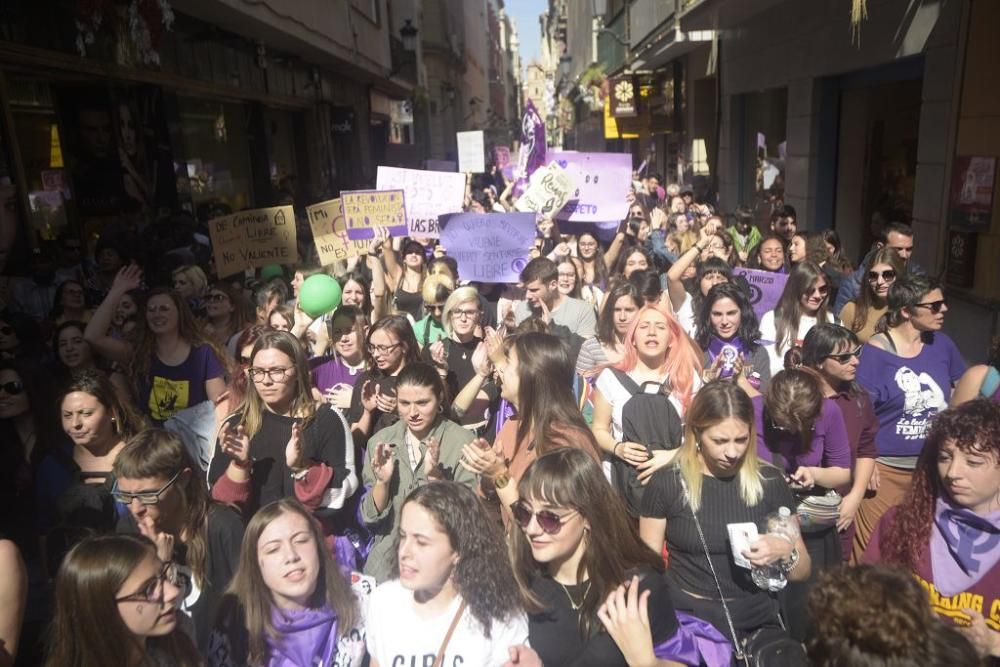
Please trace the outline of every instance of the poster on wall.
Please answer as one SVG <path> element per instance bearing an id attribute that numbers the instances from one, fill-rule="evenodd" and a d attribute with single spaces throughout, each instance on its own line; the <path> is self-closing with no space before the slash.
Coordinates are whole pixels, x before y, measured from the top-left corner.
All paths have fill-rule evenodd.
<path id="1" fill-rule="evenodd" d="M 984 230 L 989 228 L 991 220 L 996 170 L 996 157 L 972 156 L 955 156 L 950 194 L 950 226 L 973 230 Z"/>

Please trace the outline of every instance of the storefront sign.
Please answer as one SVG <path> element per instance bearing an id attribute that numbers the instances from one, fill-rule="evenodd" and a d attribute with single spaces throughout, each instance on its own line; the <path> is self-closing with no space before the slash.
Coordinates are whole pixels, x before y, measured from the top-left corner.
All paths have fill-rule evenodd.
<path id="1" fill-rule="evenodd" d="M 441 245 L 448 249 L 448 255 L 457 261 L 460 275 L 467 280 L 489 283 L 517 283 L 521 272 L 527 264 L 535 235 L 535 215 L 531 213 L 462 213 L 442 216 Z"/>
<path id="2" fill-rule="evenodd" d="M 610 98 L 606 98 L 604 106 L 604 139 L 615 139 L 619 138 L 626 139 L 638 138 L 639 134 L 620 131 L 618 124 L 615 118 L 611 113 L 611 105 Z"/>
<path id="3" fill-rule="evenodd" d="M 754 311 L 759 320 L 767 312 L 774 309 L 778 302 L 783 291 L 788 278 L 787 274 L 782 274 L 752 269 L 738 268 L 733 271 L 734 275 L 744 277 L 749 285 L 750 301 Z"/>
<path id="4" fill-rule="evenodd" d="M 483 131 L 456 132 L 458 156 L 459 171 L 465 173 L 485 173 L 484 135 Z"/>
<path id="5" fill-rule="evenodd" d="M 515 196 L 521 195 L 527 186 L 530 178 L 535 171 L 545 163 L 546 142 L 545 133 L 545 125 L 533 102 L 529 100 L 526 105 L 522 123 L 520 143 L 517 164 L 514 170 L 514 175 L 517 179 L 513 192 Z"/>
<path id="6" fill-rule="evenodd" d="M 366 253 L 370 242 L 366 241 L 353 241 L 348 238 L 346 231 L 346 222 L 344 218 L 340 198 L 320 203 L 305 208 L 307 213 L 319 259 L 321 265 L 326 266 L 341 260 L 346 260 Z"/>
<path id="7" fill-rule="evenodd" d="M 546 160 L 555 162 L 567 172 L 576 186 L 567 203 L 556 215 L 557 219 L 573 222 L 600 222 L 626 218 L 629 206 L 625 196 L 631 186 L 632 158 L 630 154 L 566 152 L 549 151 Z"/>
<path id="8" fill-rule="evenodd" d="M 342 192 L 342 202 L 348 238 L 352 240 L 362 240 L 374 238 L 376 227 L 386 227 L 391 236 L 403 237 L 407 235 L 406 210 L 403 190 L 366 190 Z"/>
<path id="9" fill-rule="evenodd" d="M 611 89 L 610 94 L 612 115 L 617 118 L 628 117 L 634 117 L 638 115 L 637 103 L 638 99 L 634 78 L 630 76 L 616 77 L 611 80 Z"/>
<path id="10" fill-rule="evenodd" d="M 380 166 L 377 170 L 377 190 L 403 190 L 406 206 L 406 217 L 409 235 L 436 238 L 440 235 L 438 216 L 449 213 L 461 212 L 463 208 L 466 178 L 463 173 L 426 171 Z"/>
<path id="11" fill-rule="evenodd" d="M 952 287 L 970 288 L 974 286 L 978 234 L 976 232 L 953 230 L 949 230 L 949 236 L 946 281 Z"/>
<path id="12" fill-rule="evenodd" d="M 331 129 L 332 133 L 342 135 L 354 133 L 354 111 L 353 107 L 341 106 L 333 106 L 331 109 Z"/>
<path id="13" fill-rule="evenodd" d="M 553 215 L 565 206 L 574 190 L 574 183 L 567 172 L 556 163 L 552 162 L 546 166 L 539 168 L 532 174 L 527 191 L 516 200 L 515 207 L 518 211 L 526 212 L 533 211 L 544 216 L 549 216 Z"/>
<path id="14" fill-rule="evenodd" d="M 956 156 L 954 160 L 950 201 L 950 225 L 974 229 L 988 229 L 991 223 L 994 188 L 996 173 L 996 157 Z"/>
<path id="15" fill-rule="evenodd" d="M 214 256 L 216 273 L 221 278 L 236 274 L 250 268 L 258 268 L 275 264 L 291 265 L 298 262 L 296 239 L 296 224 L 294 210 L 291 205 L 272 208 L 249 210 L 213 219 L 208 223 Z"/>

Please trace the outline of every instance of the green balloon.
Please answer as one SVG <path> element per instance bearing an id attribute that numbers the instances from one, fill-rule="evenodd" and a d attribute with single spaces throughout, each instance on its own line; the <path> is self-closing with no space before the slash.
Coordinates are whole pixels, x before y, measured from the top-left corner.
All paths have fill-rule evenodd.
<path id="1" fill-rule="evenodd" d="M 317 318 L 336 309 L 341 303 L 342 292 L 339 283 L 330 276 L 322 273 L 312 275 L 304 281 L 299 290 L 298 305 L 309 317 Z"/>
<path id="2" fill-rule="evenodd" d="M 279 265 L 276 264 L 263 267 L 260 274 L 261 280 L 267 281 L 279 277 L 284 277 L 284 269 Z"/>

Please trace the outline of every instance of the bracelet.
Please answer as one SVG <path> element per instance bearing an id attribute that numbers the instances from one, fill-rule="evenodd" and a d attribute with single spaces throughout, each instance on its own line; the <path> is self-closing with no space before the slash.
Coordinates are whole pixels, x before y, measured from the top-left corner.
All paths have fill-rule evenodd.
<path id="1" fill-rule="evenodd" d="M 778 562 L 782 570 L 786 573 L 791 572 L 796 566 L 799 560 L 799 552 L 797 548 L 793 548 L 793 549 L 787 560 L 783 559 Z"/>
<path id="2" fill-rule="evenodd" d="M 304 480 L 308 474 L 309 468 L 294 469 L 290 469 L 290 474 L 291 478 L 297 481 Z"/>
<path id="3" fill-rule="evenodd" d="M 617 453 L 617 447 L 622 445 L 625 443 L 621 442 L 617 442 L 613 447 L 612 454 L 614 456 L 618 456 Z"/>

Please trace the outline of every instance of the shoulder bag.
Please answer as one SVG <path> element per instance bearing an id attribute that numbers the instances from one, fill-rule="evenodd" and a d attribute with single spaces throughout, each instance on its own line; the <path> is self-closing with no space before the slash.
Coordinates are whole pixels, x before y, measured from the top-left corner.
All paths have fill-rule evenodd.
<path id="1" fill-rule="evenodd" d="M 441 667 L 444 659 L 446 649 L 455 630 L 467 606 L 467 602 L 463 599 L 456 613 L 440 646 L 433 663 L 433 667 Z"/>
<path id="2" fill-rule="evenodd" d="M 712 562 L 706 540 L 696 512 L 692 506 L 686 482 L 680 477 L 684 495 L 692 514 L 699 537 L 715 583 L 733 642 L 735 661 L 749 667 L 800 667 L 808 664 L 804 646 L 790 637 L 779 612 L 777 619 L 780 627 L 764 626 L 756 629 L 741 641 L 738 636 L 716 572 Z"/>

